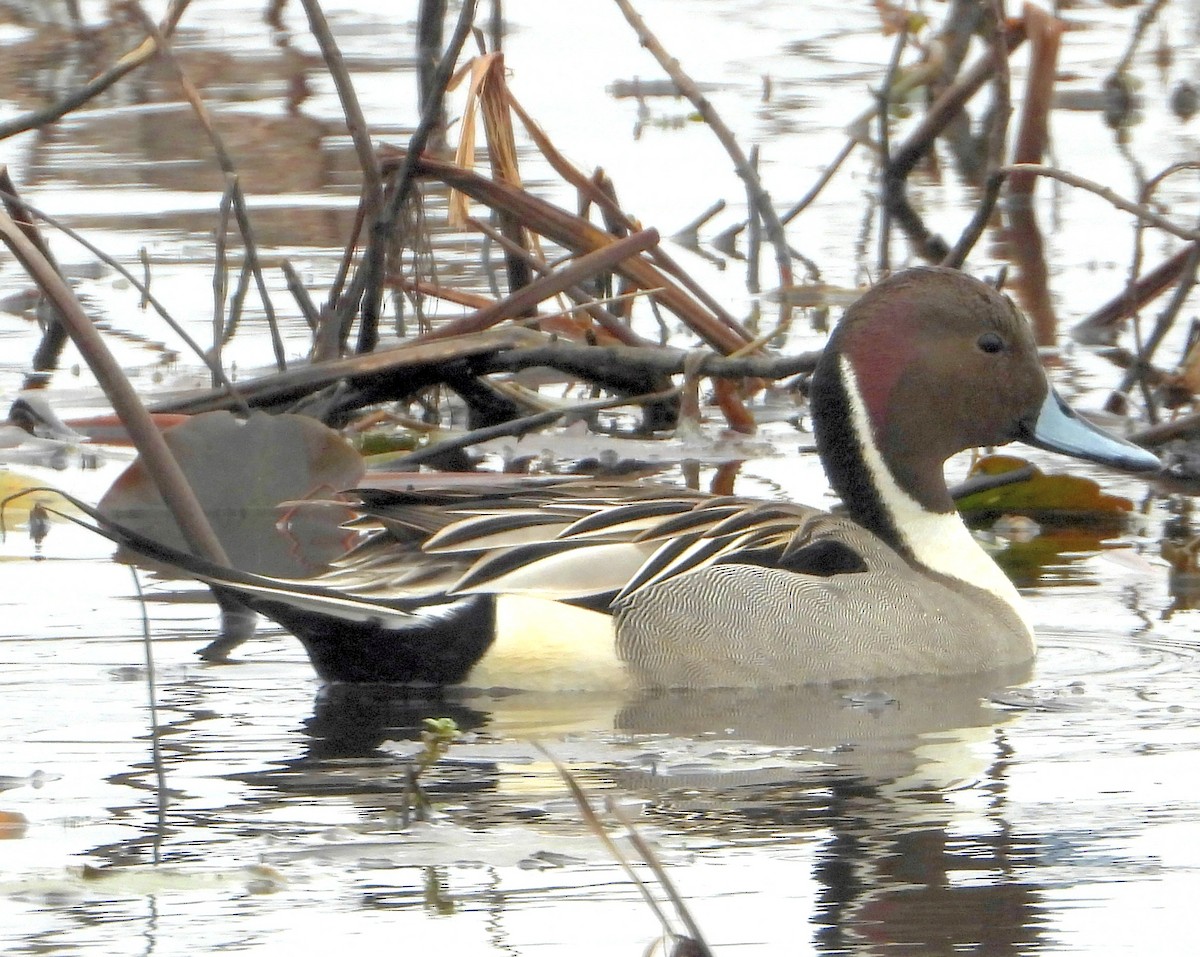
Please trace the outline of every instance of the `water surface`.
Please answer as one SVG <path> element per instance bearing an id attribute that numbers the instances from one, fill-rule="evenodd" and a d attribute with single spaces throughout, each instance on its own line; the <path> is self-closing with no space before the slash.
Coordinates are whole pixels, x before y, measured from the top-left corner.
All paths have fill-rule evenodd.
<path id="1" fill-rule="evenodd" d="M 1134 519 L 1103 540 L 1078 538 L 1032 563 L 1011 555 L 1043 639 L 1033 669 L 947 682 L 915 681 L 765 695 L 527 696 L 408 702 L 378 691 L 319 689 L 297 642 L 268 626 L 227 665 L 204 664 L 193 653 L 215 635 L 216 618 L 203 590 L 142 575 L 146 604 L 105 543 L 59 527 L 40 549 L 17 533 L 0 548 L 0 948 L 12 954 L 310 953 L 314 936 L 366 953 L 425 947 L 452 954 L 641 954 L 659 931 L 654 916 L 581 817 L 535 739 L 565 762 L 594 796 L 615 798 L 657 850 L 710 942 L 724 953 L 1139 954 L 1187 947 L 1196 890 L 1200 703 L 1195 614 L 1174 593 L 1157 544 L 1187 500 L 1157 494 L 1142 482 L 1070 464 L 1135 503 Z M 513 89 L 562 150 L 583 167 L 605 166 L 627 209 L 669 234 L 721 197 L 731 208 L 702 232 L 702 254 L 672 251 L 739 315 L 750 307 L 743 266 L 706 245 L 745 205 L 725 154 L 683 100 L 616 98 L 611 85 L 660 75 L 610 4 L 511 3 L 507 58 Z M 0 154 L 29 198 L 132 267 L 145 247 L 156 294 L 201 338 L 206 337 L 220 181 L 198 130 L 163 74 L 149 72 L 50 129 L 0 142 Z M 294 3 L 286 43 L 259 22 L 259 2 L 220 0 L 189 9 L 177 43 L 237 156 L 266 260 L 288 257 L 318 292 L 333 274 L 357 198 L 357 174 L 338 104 Z M 746 143 L 762 144 L 764 177 L 781 208 L 801 197 L 842 143 L 844 123 L 864 109 L 892 51 L 868 10 L 837 3 L 644 2 L 638 6 Z M 1133 63 L 1144 99 L 1141 122 L 1117 136 L 1094 109 L 1055 112 L 1055 161 L 1133 196 L 1137 177 L 1195 154 L 1195 130 L 1165 109 L 1168 91 L 1196 71 L 1193 12 L 1167 9 L 1171 64 L 1155 66 L 1156 35 Z M 1065 328 L 1121 288 L 1133 243 L 1127 219 L 1095 198 L 1049 185 L 1039 196 L 1054 302 Z M 402 143 L 415 113 L 409 20 L 330 1 L 325 6 L 377 136 Z M 833 284 L 854 284 L 873 269 L 875 240 L 863 234 L 873 159 L 861 151 L 788 235 Z M 84 302 L 115 331 L 114 349 L 148 393 L 203 382 L 179 343 L 109 271 L 78 279 Z M 1 28 L 0 118 L 34 107 L 94 68 L 31 27 Z M 1137 10 L 1086 4 L 1069 12 L 1079 27 L 1064 40 L 1063 90 L 1093 92 L 1120 54 Z M 828 502 L 809 437 L 780 422 L 763 430 L 769 453 L 744 466 L 739 491 Z M 444 714 L 471 732 L 426 782 L 438 814 L 431 823 L 407 822 L 403 762 L 390 742 L 410 738 L 424 717 Z M 947 165 L 913 184 L 935 228 L 956 237 L 974 194 Z M 1116 372 L 1063 336 L 1056 379 L 1082 408 L 1097 409 Z M 24 386 L 37 331 L 27 312 L 0 312 L 0 389 L 8 400 Z M 429 199 L 442 278 L 487 291 L 474 244 L 443 229 L 444 201 Z M 103 404 L 71 354 L 47 391 L 64 417 Z M 122 466 L 122 452 L 109 451 L 99 471 L 23 469 L 95 500 Z M 228 357 L 242 375 L 272 360 L 254 299 Z M 1159 193 L 1167 209 L 1189 218 L 1197 197 L 1194 178 L 1175 176 Z M 575 199 L 525 150 L 526 184 L 570 207 Z M 9 259 L 0 259 L 0 296 L 19 294 L 29 283 Z M 290 357 L 304 356 L 308 331 L 293 318 L 284 327 Z M 970 263 L 986 274 L 1003 256 L 989 236 Z M 153 637 L 155 712 L 150 711 L 143 626 Z M 821 341 L 806 314 L 789 345 L 802 350 Z M 58 236 L 53 247 L 70 269 L 90 258 Z M 281 277 L 270 269 L 276 304 L 289 302 Z M 1148 262 L 1175 247 L 1151 236 Z"/>

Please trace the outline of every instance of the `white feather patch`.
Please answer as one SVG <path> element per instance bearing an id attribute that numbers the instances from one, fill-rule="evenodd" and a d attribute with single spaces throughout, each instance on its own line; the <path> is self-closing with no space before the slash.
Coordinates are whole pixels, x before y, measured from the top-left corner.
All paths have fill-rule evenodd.
<path id="1" fill-rule="evenodd" d="M 528 562 L 496 577 L 469 586 L 463 591 L 473 593 L 519 594 L 548 599 L 580 598 L 621 589 L 657 547 L 657 543 L 605 543 L 594 545 L 586 545 Z M 457 592 L 457 584 L 450 592 Z"/>
<path id="2" fill-rule="evenodd" d="M 496 639 L 484 657 L 471 671 L 465 683 L 476 688 L 514 688 L 529 691 L 623 691 L 630 688 L 629 675 L 616 653 L 612 618 L 607 615 L 554 602 L 525 597 L 501 596 L 497 599 Z"/>

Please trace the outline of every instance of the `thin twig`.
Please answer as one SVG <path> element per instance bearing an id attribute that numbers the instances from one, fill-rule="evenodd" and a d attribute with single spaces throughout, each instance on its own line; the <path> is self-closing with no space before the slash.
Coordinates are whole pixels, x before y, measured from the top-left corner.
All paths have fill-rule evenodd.
<path id="1" fill-rule="evenodd" d="M 647 343 L 620 318 L 601 306 L 594 297 L 589 295 L 576 284 L 564 289 L 565 294 L 578 303 L 604 329 L 624 344 L 634 346 Z M 501 245 L 510 253 L 521 256 L 535 272 L 543 276 L 551 274 L 551 267 L 541 258 L 511 242 L 498 231 L 474 218 L 469 218 L 466 223 Z"/>
<path id="2" fill-rule="evenodd" d="M 859 142 L 855 137 L 848 137 L 840 151 L 824 169 L 816 182 L 802 198 L 785 213 L 780 217 L 783 224 L 788 224 L 802 212 L 815 200 Z"/>
<path id="3" fill-rule="evenodd" d="M 620 808 L 611 800 L 606 803 L 606 809 L 626 830 L 627 836 L 643 860 L 650 868 L 664 891 L 672 902 L 692 941 L 696 943 L 704 954 L 709 954 L 710 950 L 703 937 L 702 933 L 666 870 L 652 849 Z"/>
<path id="4" fill-rule="evenodd" d="M 158 53 L 174 74 L 186 98 L 196 114 L 212 146 L 218 163 L 226 178 L 228 188 L 232 190 L 234 212 L 243 239 L 244 253 L 257 283 L 270 333 L 277 366 L 282 372 L 286 367 L 286 358 L 280 333 L 265 281 L 259 263 L 256 243 L 246 207 L 245 199 L 238 181 L 235 165 L 199 91 L 175 56 L 169 42 L 143 8 L 139 0 L 124 0 L 126 7 L 132 11 L 155 41 Z"/>
<path id="5" fill-rule="evenodd" d="M 1200 169 L 1200 162 L 1192 161 L 1181 161 L 1170 165 L 1162 170 L 1145 183 L 1139 195 L 1139 203 L 1149 206 L 1155 192 L 1164 181 L 1179 172 Z M 1146 224 L 1139 219 L 1136 225 L 1133 254 L 1129 274 L 1129 287 L 1131 291 L 1136 278 L 1142 273 L 1143 249 L 1143 241 Z"/>
<path id="6" fill-rule="evenodd" d="M 149 619 L 146 608 L 145 599 L 136 567 L 130 564 L 129 569 L 137 596 L 141 618 L 144 656 L 145 661 L 152 764 L 155 771 L 157 824 L 153 846 L 153 861 L 156 865 L 161 863 L 161 847 L 166 831 L 166 816 L 168 801 L 165 767 L 160 738 L 161 734 L 157 698 L 156 673 Z"/>
<path id="7" fill-rule="evenodd" d="M 993 124 L 988 133 L 987 156 L 987 170 L 984 180 L 984 191 L 974 215 L 965 228 L 954 246 L 941 261 L 941 265 L 960 269 L 982 234 L 994 210 L 1004 179 L 993 174 L 1002 166 L 1011 112 L 1011 74 L 1004 28 L 1003 0 L 991 0 L 990 36 L 993 61 L 996 66 L 993 78 Z"/>
<path id="8" fill-rule="evenodd" d="M 152 279 L 149 251 L 145 245 L 140 245 L 138 253 L 139 262 L 142 266 L 143 283 L 142 295 L 139 302 L 139 308 L 145 310 L 150 303 L 150 290 Z"/>
<path id="9" fill-rule="evenodd" d="M 122 56 L 112 67 L 77 90 L 52 105 L 22 115 L 0 125 L 0 140 L 33 129 L 48 125 L 103 93 L 127 75 L 154 58 L 160 47 L 153 33 L 144 40 L 134 49 Z M 158 30 L 160 36 L 170 37 L 191 0 L 173 0 Z"/>
<path id="10" fill-rule="evenodd" d="M 1175 321 L 1195 283 L 1197 269 L 1200 265 L 1200 245 L 1193 244 L 1179 281 L 1168 305 L 1159 315 L 1149 337 L 1143 342 L 1138 308 L 1135 301 L 1137 277 L 1142 273 L 1143 241 L 1146 224 L 1140 218 L 1136 223 L 1133 252 L 1126 289 L 1134 322 L 1135 347 L 1139 360 L 1127 369 L 1120 383 L 1106 401 L 1105 408 L 1111 411 L 1124 411 L 1126 394 L 1136 382 L 1140 387 L 1147 417 L 1152 425 L 1157 424 L 1157 409 L 1147 372 L 1159 345 Z M 1172 164 L 1147 181 L 1140 193 L 1139 201 L 1148 207 L 1159 186 L 1167 179 L 1178 172 L 1200 168 L 1200 163 L 1186 161 Z"/>
<path id="11" fill-rule="evenodd" d="M 0 166 L 0 196 L 9 215 L 25 235 L 61 276 L 62 270 L 37 227 L 33 217 L 19 195 L 6 166 Z M 45 300 L 50 312 L 49 321 L 45 328 L 42 339 L 34 353 L 32 365 L 35 372 L 46 372 L 56 368 L 68 336 L 63 322 L 52 304 Z"/>
<path id="12" fill-rule="evenodd" d="M 567 786 L 577 807 L 592 831 L 602 843 L 636 887 L 659 921 L 665 933 L 674 937 L 674 932 L 666 915 L 659 904 L 609 834 L 591 806 L 585 793 L 572 774 L 562 765 L 560 761 L 539 742 L 534 741 L 534 746 L 552 763 Z"/>
<path id="13" fill-rule="evenodd" d="M 1085 177 L 1052 167 L 1036 164 L 1018 163 L 1000 167 L 996 172 L 1000 175 L 1008 175 L 1019 172 L 1048 177 L 1078 188 L 1091 192 L 1104 199 L 1112 205 L 1179 238 L 1193 242 L 1200 241 L 1200 231 L 1179 226 L 1166 217 L 1156 213 L 1144 204 L 1137 203 L 1121 196 L 1113 190 Z"/>
<path id="14" fill-rule="evenodd" d="M 442 338 L 477 331 L 509 317 L 519 317 L 538 303 L 603 272 L 657 244 L 658 232 L 650 228 L 612 242 L 577 259 L 569 265 L 534 281 L 495 303 L 470 315 L 446 323 L 435 330 L 422 336 L 423 340 Z"/>
<path id="15" fill-rule="evenodd" d="M 328 314 L 331 322 L 341 312 L 340 305 L 343 299 L 343 290 L 352 265 L 367 216 L 370 199 L 366 186 L 362 190 L 347 244 L 344 250 L 329 290 L 326 306 L 323 315 Z M 341 338 L 340 329 L 328 332 L 334 350 L 327 356 L 319 354 L 322 343 L 319 336 L 317 344 L 317 358 L 332 358 L 336 356 L 339 343 Z"/>
<path id="16" fill-rule="evenodd" d="M 365 189 L 377 204 L 382 196 L 383 184 L 379 161 L 371 141 L 368 126 L 343 57 L 321 8 L 319 0 L 300 0 L 308 19 L 311 32 L 316 40 L 327 69 L 333 81 L 363 176 Z"/>
<path id="17" fill-rule="evenodd" d="M 1179 282 L 1168 305 L 1159 316 L 1149 338 L 1138 352 L 1141 362 L 1136 366 L 1139 370 L 1144 369 L 1150 362 L 1154 353 L 1186 303 L 1197 281 L 1197 273 L 1200 268 L 1200 246 L 1193 246 Z M 1144 372 L 1138 376 L 1146 399 L 1148 414 L 1152 425 L 1156 419 L 1155 408 Z M 1186 366 L 1191 355 L 1190 351 L 1182 363 Z"/>
<path id="18" fill-rule="evenodd" d="M 243 257 L 242 265 L 238 272 L 238 281 L 230 300 L 222 345 L 228 344 L 236 333 L 243 313 L 246 300 L 254 273 L 248 257 Z"/>
<path id="19" fill-rule="evenodd" d="M 228 289 L 228 271 L 227 252 L 228 230 L 232 201 L 232 187 L 228 185 L 223 192 L 219 207 L 218 224 L 215 233 L 215 249 L 212 284 L 213 288 L 212 344 L 211 351 L 213 365 L 218 368 L 223 368 L 222 347 L 225 340 L 225 306 Z"/>
<path id="20" fill-rule="evenodd" d="M 651 52 L 682 94 L 693 104 L 702 118 L 710 127 L 732 160 L 737 174 L 743 181 L 754 205 L 758 208 L 768 238 L 775 250 L 780 287 L 792 286 L 793 279 L 790 252 L 783 226 L 769 196 L 736 139 L 697 84 L 685 73 L 677 60 L 671 57 L 628 0 L 615 0 L 622 13 L 638 35 L 641 44 Z M 778 327 L 782 332 L 790 323 L 792 307 L 785 296 L 780 300 L 780 317 Z"/>
<path id="21" fill-rule="evenodd" d="M 452 287 L 445 287 L 418 280 L 396 277 L 389 280 L 389 285 L 404 293 L 438 299 L 474 310 L 490 308 L 497 300 Z M 515 319 L 517 323 L 524 326 L 536 325 L 546 319 L 562 316 L 573 316 L 582 309 L 598 308 L 611 315 L 620 323 L 624 320 L 605 307 L 614 304 L 624 304 L 643 296 L 652 296 L 656 290 L 636 289 L 632 291 L 599 299 L 585 293 L 577 287 L 569 287 L 563 292 L 573 298 L 577 291 L 580 296 L 579 305 L 567 307 L 553 312 L 539 313 L 531 319 Z M 635 335 L 635 342 L 621 344 L 640 346 L 657 344 Z M 542 260 L 534 258 L 533 263 L 536 272 L 548 268 Z M 480 223 L 472 218 L 467 224 L 477 227 Z"/>
<path id="22" fill-rule="evenodd" d="M 678 244 L 691 247 L 698 245 L 698 231 L 715 216 L 725 209 L 727 203 L 722 199 L 718 199 L 711 206 L 690 222 L 679 229 L 672 237 Z"/>
<path id="23" fill-rule="evenodd" d="M 88 318 L 70 288 L 4 211 L 0 211 L 0 236 L 41 289 L 57 306 L 72 338 L 89 365 L 146 464 L 146 469 L 189 544 L 198 554 L 226 566 L 230 563 L 182 470 L 98 331 Z"/>
<path id="24" fill-rule="evenodd" d="M 310 30 L 317 42 L 339 98 L 347 126 L 363 175 L 363 185 L 352 231 L 329 293 L 327 314 L 333 319 L 364 224 L 376 217 L 383 200 L 383 180 L 379 160 L 371 140 L 368 126 L 343 57 L 321 8 L 318 0 L 301 0 L 309 21 Z M 320 345 L 317 358 L 333 358 L 340 336 L 330 332 Z M 324 356 L 324 347 L 332 345 L 334 352 Z"/>
<path id="25" fill-rule="evenodd" d="M 1119 76 L 1127 71 L 1146 31 L 1157 18 L 1162 9 L 1166 5 L 1166 0 L 1154 0 L 1141 11 L 1138 17 L 1126 48 L 1113 71 L 1113 75 Z"/>
<path id="26" fill-rule="evenodd" d="M 238 393 L 236 386 L 228 379 L 223 370 L 206 351 L 174 318 L 157 298 L 151 294 L 148 283 L 139 279 L 124 266 L 65 223 L 36 207 L 32 206 L 22 198 L 12 194 L 0 194 L 6 200 L 16 200 L 27 213 L 45 222 L 77 243 L 121 275 L 140 295 L 143 301 L 153 308 L 170 328 L 214 375 L 220 387 L 228 393 L 239 410 L 248 414 L 250 410 Z"/>
<path id="27" fill-rule="evenodd" d="M 459 18 L 449 44 L 434 73 L 428 99 L 387 197 L 374 222 L 360 269 L 362 304 L 357 351 L 361 353 L 373 350 L 378 341 L 378 323 L 384 285 L 382 281 L 386 251 L 392 240 L 400 211 L 414 187 L 416 165 L 440 117 L 446 90 L 453 73 L 460 52 L 471 31 L 476 5 L 475 0 L 463 0 Z"/>
<path id="28" fill-rule="evenodd" d="M 302 280 L 291 262 L 285 259 L 281 262 L 280 267 L 286 279 L 287 286 L 310 329 L 315 331 L 317 327 L 319 312 Z"/>
<path id="29" fill-rule="evenodd" d="M 897 35 L 882 87 L 876 94 L 879 128 L 880 164 L 885 168 L 890 164 L 890 94 L 908 38 L 908 21 L 905 17 L 902 27 L 897 31 Z M 880 203 L 879 263 L 879 278 L 886 277 L 890 272 L 891 207 L 886 203 Z"/>
<path id="30" fill-rule="evenodd" d="M 943 257 L 940 262 L 942 266 L 959 269 L 981 236 L 995 209 L 1005 180 L 1004 176 L 993 173 L 986 178 L 981 196 L 972 218 L 968 222 L 955 245 Z"/>
<path id="31" fill-rule="evenodd" d="M 1137 352 L 1139 361 L 1128 368 L 1115 391 L 1117 395 L 1125 395 L 1136 381 L 1140 384 L 1145 402 L 1147 416 L 1152 426 L 1157 423 L 1157 414 L 1146 374 L 1155 353 L 1181 311 L 1197 280 L 1197 271 L 1200 267 L 1200 245 L 1193 244 L 1177 284 L 1169 302 L 1157 318 L 1153 329 L 1143 344 L 1139 342 Z"/>
<path id="32" fill-rule="evenodd" d="M 266 283 L 257 249 L 255 234 L 250 222 L 246 201 L 237 174 L 227 171 L 227 181 L 232 182 L 234 201 L 233 210 L 242 236 L 245 260 L 257 286 L 274 353 L 277 368 L 283 372 L 287 367 L 285 349 L 273 306 Z"/>
<path id="33" fill-rule="evenodd" d="M 747 251 L 747 290 L 753 298 L 754 308 L 758 309 L 760 305 L 758 295 L 761 291 L 761 285 L 759 280 L 762 238 L 762 218 L 748 190 Z M 757 143 L 751 148 L 750 159 L 751 165 L 757 175 L 759 168 L 759 147 Z"/>

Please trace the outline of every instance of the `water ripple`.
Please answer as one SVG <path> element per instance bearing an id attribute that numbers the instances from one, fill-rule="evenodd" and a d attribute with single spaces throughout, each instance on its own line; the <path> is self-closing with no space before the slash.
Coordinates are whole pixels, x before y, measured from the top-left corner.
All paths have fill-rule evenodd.
<path id="1" fill-rule="evenodd" d="M 1131 712 L 1146 717 L 1157 714 L 1178 721 L 1186 717 L 1190 723 L 1200 718 L 1200 684 L 1195 680 L 1200 670 L 1200 646 L 1192 639 L 1157 633 L 1135 636 L 1057 631 L 1042 634 L 1036 674 L 1030 683 L 994 695 L 991 700 L 1004 707 L 1025 711 L 1084 712 L 1128 722 Z M 1138 722 L 1128 730 L 1135 736 Z"/>

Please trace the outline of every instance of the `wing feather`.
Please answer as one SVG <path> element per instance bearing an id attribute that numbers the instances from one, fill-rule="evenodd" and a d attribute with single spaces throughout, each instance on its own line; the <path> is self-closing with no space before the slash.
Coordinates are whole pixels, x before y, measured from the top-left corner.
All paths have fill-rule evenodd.
<path id="1" fill-rule="evenodd" d="M 617 603 L 642 588 L 719 562 L 774 563 L 807 536 L 801 532 L 814 513 L 805 507 L 726 496 L 712 496 L 668 486 L 562 480 L 532 485 L 515 484 L 486 489 L 435 486 L 398 490 L 358 490 L 360 516 L 378 526 L 319 579 L 326 586 L 368 601 L 408 601 L 474 593 L 509 593 L 561 600 L 614 597 Z"/>
<path id="2" fill-rule="evenodd" d="M 579 599 L 618 591 L 644 563 L 653 550 L 653 546 L 626 542 L 590 544 L 582 547 L 573 542 L 553 542 L 493 552 L 481 559 L 449 590 L 450 595 L 476 592 L 524 595 L 561 600 Z"/>

